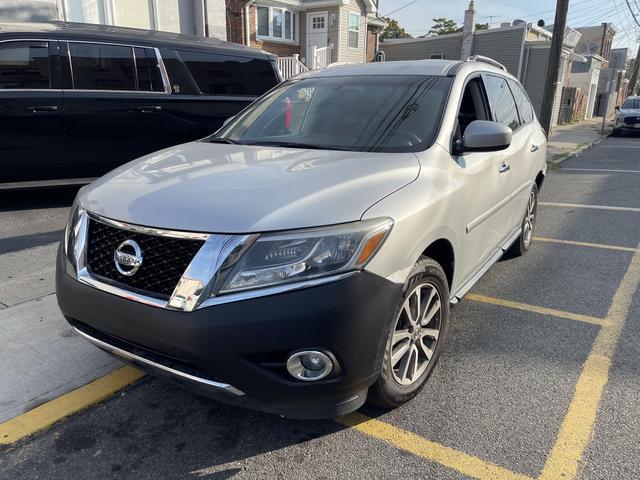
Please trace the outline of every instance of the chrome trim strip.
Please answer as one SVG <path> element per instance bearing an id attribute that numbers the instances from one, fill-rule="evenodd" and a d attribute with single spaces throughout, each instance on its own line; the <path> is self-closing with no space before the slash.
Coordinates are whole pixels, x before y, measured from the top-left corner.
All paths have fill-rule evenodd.
<path id="1" fill-rule="evenodd" d="M 260 288 L 222 295 L 206 299 L 200 304 L 199 308 L 205 308 L 211 306 L 223 304 L 250 299 L 263 297 L 317 286 L 341 280 L 360 273 L 359 269 L 343 273 L 336 275 L 324 277 L 320 277 L 313 279 L 268 287 Z"/>
<path id="2" fill-rule="evenodd" d="M 84 185 L 92 182 L 97 178 L 79 178 L 77 179 L 60 179 L 36 181 L 12 182 L 4 183 L 0 183 L 0 190 L 22 189 L 31 188 L 76 185 Z"/>
<path id="3" fill-rule="evenodd" d="M 140 363 L 171 374 L 177 377 L 218 389 L 222 390 L 236 396 L 244 396 L 245 393 L 229 384 L 214 381 L 195 376 L 155 362 L 151 360 L 144 358 L 112 345 L 98 339 L 90 335 L 75 327 L 74 328 L 75 331 L 96 346 L 105 350 L 117 356 L 127 360 Z"/>
<path id="4" fill-rule="evenodd" d="M 205 233 L 169 230 L 167 229 L 148 227 L 115 220 L 93 213 L 89 213 L 89 215 L 92 219 L 110 226 L 138 233 L 167 237 L 183 239 L 200 240 L 206 241 L 212 235 Z"/>
<path id="5" fill-rule="evenodd" d="M 504 254 L 514 242 L 518 239 L 521 232 L 521 227 L 518 227 L 515 232 L 510 235 L 507 239 L 491 257 L 465 282 L 458 289 L 454 294 L 450 296 L 450 302 L 455 304 L 464 297 L 464 296 L 475 284 Z"/>
<path id="6" fill-rule="evenodd" d="M 171 87 L 169 77 L 161 55 L 159 49 L 154 47 L 153 49 L 159 66 L 164 87 L 164 94 L 172 94 Z"/>
<path id="7" fill-rule="evenodd" d="M 131 300 L 151 306 L 162 308 L 166 308 L 167 302 L 163 300 L 140 294 L 132 292 L 98 280 L 92 277 L 86 268 L 80 270 L 77 277 L 78 281 L 103 291 L 126 299 Z"/>

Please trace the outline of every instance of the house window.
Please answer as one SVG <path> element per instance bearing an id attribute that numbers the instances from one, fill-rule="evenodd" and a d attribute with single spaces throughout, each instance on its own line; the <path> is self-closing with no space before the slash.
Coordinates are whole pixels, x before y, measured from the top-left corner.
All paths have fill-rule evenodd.
<path id="1" fill-rule="evenodd" d="M 359 37 L 360 17 L 357 13 L 350 12 L 349 15 L 348 41 L 349 48 L 358 48 Z"/>
<path id="2" fill-rule="evenodd" d="M 272 7 L 257 7 L 257 35 L 259 39 L 275 40 L 296 41 L 296 15 L 293 11 L 282 8 Z"/>

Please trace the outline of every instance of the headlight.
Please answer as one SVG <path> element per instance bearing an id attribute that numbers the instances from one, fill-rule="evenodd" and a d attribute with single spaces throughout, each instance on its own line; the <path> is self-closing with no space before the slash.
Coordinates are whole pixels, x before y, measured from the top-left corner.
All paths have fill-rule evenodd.
<path id="1" fill-rule="evenodd" d="M 63 250 L 66 262 L 66 270 L 68 274 L 75 277 L 78 269 L 77 260 L 82 253 L 79 249 L 83 248 L 84 242 L 79 242 L 79 237 L 84 230 L 82 223 L 84 218 L 84 210 L 77 205 L 77 198 L 71 209 L 70 216 L 65 229 L 63 241 Z"/>
<path id="2" fill-rule="evenodd" d="M 311 229 L 261 235 L 241 258 L 227 277 L 220 289 L 219 294 L 262 287 L 340 273 L 363 268 L 380 247 L 391 229 L 393 222 L 386 218 L 351 223 L 325 228 Z"/>

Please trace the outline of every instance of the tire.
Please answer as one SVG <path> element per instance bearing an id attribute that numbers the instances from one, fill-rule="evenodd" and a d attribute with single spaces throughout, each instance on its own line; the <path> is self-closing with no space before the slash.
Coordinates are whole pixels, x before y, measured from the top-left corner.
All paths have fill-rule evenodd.
<path id="1" fill-rule="evenodd" d="M 619 137 L 621 133 L 619 129 L 613 129 L 611 135 L 613 137 Z"/>
<path id="2" fill-rule="evenodd" d="M 437 362 L 447 335 L 450 311 L 448 282 L 442 267 L 433 259 L 423 256 L 415 264 L 409 275 L 403 291 L 403 295 L 391 320 L 391 326 L 385 349 L 380 375 L 375 384 L 370 388 L 368 399 L 372 404 L 388 409 L 395 408 L 413 399 L 424 386 Z M 421 309 L 416 313 L 417 300 L 416 292 L 420 292 Z M 411 322 L 411 318 L 423 318 L 422 322 Z M 404 355 L 398 355 L 407 344 Z M 439 301 L 439 310 L 435 305 Z M 427 357 L 427 352 L 431 352 L 431 356 Z"/>
<path id="3" fill-rule="evenodd" d="M 523 255 L 530 249 L 533 237 L 533 233 L 535 226 L 535 221 L 537 216 L 538 190 L 537 184 L 534 183 L 525 210 L 521 226 L 521 234 L 516 242 L 512 245 L 507 253 L 509 257 L 517 257 Z"/>

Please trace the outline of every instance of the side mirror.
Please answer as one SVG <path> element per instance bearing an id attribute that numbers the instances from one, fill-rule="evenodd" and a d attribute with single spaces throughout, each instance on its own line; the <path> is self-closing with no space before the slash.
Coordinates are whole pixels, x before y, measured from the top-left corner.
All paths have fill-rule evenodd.
<path id="1" fill-rule="evenodd" d="M 226 126 L 229 122 L 235 118 L 235 116 L 231 116 L 231 117 L 226 118 L 223 123 L 222 126 Z"/>
<path id="2" fill-rule="evenodd" d="M 504 150 L 510 146 L 512 139 L 512 129 L 494 121 L 475 120 L 468 125 L 465 131 L 462 141 L 462 152 L 487 152 Z"/>

